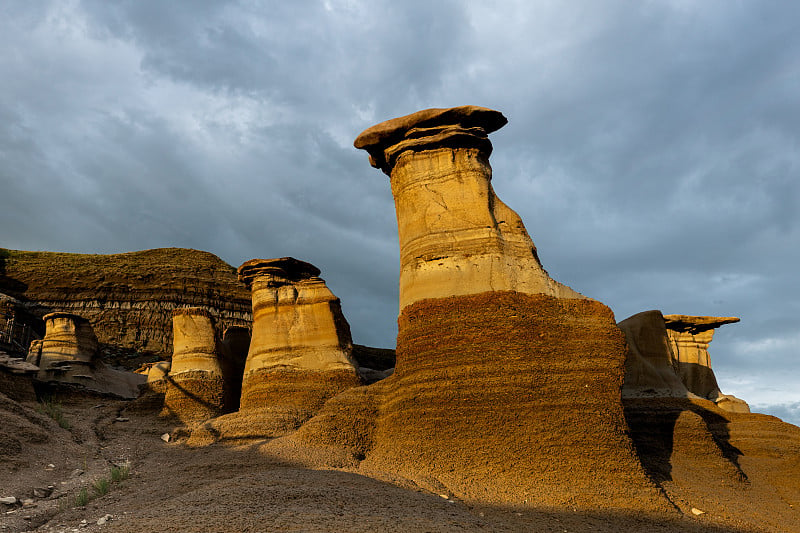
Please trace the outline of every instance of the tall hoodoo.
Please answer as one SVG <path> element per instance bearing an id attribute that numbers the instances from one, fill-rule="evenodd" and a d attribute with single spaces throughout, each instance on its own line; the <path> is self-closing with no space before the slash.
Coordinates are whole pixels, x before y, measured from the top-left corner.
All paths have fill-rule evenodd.
<path id="1" fill-rule="evenodd" d="M 492 170 L 488 159 L 493 149 L 488 134 L 504 126 L 508 121 L 500 112 L 476 106 L 462 106 L 448 109 L 429 109 L 381 123 L 366 130 L 356 139 L 355 146 L 369 151 L 371 164 L 390 176 L 396 208 L 400 246 L 400 309 L 422 299 L 477 294 L 489 291 L 511 290 L 531 294 L 544 294 L 565 298 L 584 298 L 580 294 L 550 278 L 538 259 L 535 246 L 518 215 L 497 197 L 491 185 Z"/>
<path id="2" fill-rule="evenodd" d="M 388 469 L 434 490 L 450 490 L 459 497 L 487 501 L 554 505 L 622 507 L 637 505 L 656 509 L 665 504 L 646 477 L 627 435 L 619 388 L 624 374 L 625 343 L 608 308 L 551 279 L 540 263 L 534 245 L 519 216 L 498 199 L 491 186 L 489 134 L 507 123 L 501 112 L 466 105 L 450 109 L 430 109 L 378 124 L 362 133 L 354 145 L 369 151 L 371 163 L 389 175 L 396 208 L 400 246 L 400 307 L 396 373 L 369 388 L 375 408 L 324 412 L 315 428 L 306 428 L 305 435 L 324 427 L 325 416 L 364 419 L 374 411 L 377 420 L 367 442 L 351 445 L 371 468 Z M 373 405 L 355 393 L 341 395 L 341 404 L 349 397 L 358 406 Z"/>
<path id="3" fill-rule="evenodd" d="M 320 270 L 313 265 L 290 257 L 275 259 L 252 259 L 239 267 L 239 278 L 252 290 L 253 322 L 252 338 L 245 365 L 240 410 L 288 405 L 311 412 L 317 409 L 326 399 L 340 390 L 359 383 L 356 368 L 351 357 L 352 345 L 349 326 L 342 313 L 339 301 L 319 276 Z"/>

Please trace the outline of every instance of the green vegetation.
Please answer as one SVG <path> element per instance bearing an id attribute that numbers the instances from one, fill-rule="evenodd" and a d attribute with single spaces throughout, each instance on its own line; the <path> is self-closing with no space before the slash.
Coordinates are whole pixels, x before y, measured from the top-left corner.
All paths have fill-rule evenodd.
<path id="1" fill-rule="evenodd" d="M 98 497 L 105 495 L 109 491 L 110 487 L 110 481 L 106 478 L 100 478 L 95 481 L 93 485 L 93 489 L 95 493 Z"/>
<path id="2" fill-rule="evenodd" d="M 116 483 L 120 482 L 128 478 L 129 474 L 129 465 L 123 465 L 118 467 L 116 466 L 112 467 L 111 472 L 111 480 Z"/>
<path id="3" fill-rule="evenodd" d="M 90 495 L 88 489 L 83 487 L 75 497 L 74 502 L 74 507 L 81 507 L 87 505 L 89 501 L 95 498 L 104 496 L 110 491 L 114 483 L 120 483 L 129 477 L 130 469 L 129 465 L 123 465 L 119 466 L 113 466 L 110 471 L 110 478 L 98 478 L 92 483 L 93 494 Z M 61 504 L 59 504 L 59 510 L 63 510 Z"/>
<path id="4" fill-rule="evenodd" d="M 65 429 L 71 429 L 71 424 L 64 416 L 62 411 L 60 402 L 57 402 L 51 398 L 43 398 L 40 402 L 37 411 L 48 416 L 57 422 L 59 426 Z"/>
<path id="5" fill-rule="evenodd" d="M 81 507 L 86 505 L 90 499 L 88 491 L 86 488 L 82 488 L 78 494 L 75 498 L 75 507 Z"/>

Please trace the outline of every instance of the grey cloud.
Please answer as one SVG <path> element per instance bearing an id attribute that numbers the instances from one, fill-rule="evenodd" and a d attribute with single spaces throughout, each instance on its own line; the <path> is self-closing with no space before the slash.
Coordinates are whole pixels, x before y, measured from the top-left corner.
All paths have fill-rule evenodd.
<path id="1" fill-rule="evenodd" d="M 412 2 L 106 2 L 86 1 L 75 4 L 5 3 L 0 18 L 0 72 L 0 246 L 86 252 L 111 252 L 162 246 L 185 246 L 209 250 L 235 265 L 253 257 L 292 255 L 314 262 L 342 301 L 357 341 L 389 347 L 396 331 L 398 254 L 394 210 L 388 182 L 350 142 L 363 129 L 379 121 L 427 107 L 473 104 L 499 108 L 511 121 L 493 136 L 494 185 L 500 197 L 521 214 L 549 271 L 558 279 L 610 305 L 620 319 L 652 307 L 671 313 L 737 315 L 744 320 L 720 331 L 712 346 L 718 372 L 730 380 L 747 371 L 792 390 L 784 369 L 794 364 L 800 295 L 794 272 L 800 259 L 799 113 L 795 98 L 800 89 L 800 34 L 795 27 L 800 8 L 787 4 L 707 2 L 696 4 L 606 2 L 599 4 Z M 775 348 L 748 358 L 759 345 Z"/>

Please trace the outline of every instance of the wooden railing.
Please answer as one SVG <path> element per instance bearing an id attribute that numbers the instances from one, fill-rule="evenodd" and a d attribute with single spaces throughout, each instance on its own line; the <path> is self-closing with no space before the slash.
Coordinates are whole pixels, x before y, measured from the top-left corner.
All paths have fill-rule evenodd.
<path id="1" fill-rule="evenodd" d="M 41 338 L 31 326 L 31 325 L 18 319 L 16 313 L 0 310 L 0 348 L 12 355 L 23 357 L 27 355 L 31 341 Z"/>

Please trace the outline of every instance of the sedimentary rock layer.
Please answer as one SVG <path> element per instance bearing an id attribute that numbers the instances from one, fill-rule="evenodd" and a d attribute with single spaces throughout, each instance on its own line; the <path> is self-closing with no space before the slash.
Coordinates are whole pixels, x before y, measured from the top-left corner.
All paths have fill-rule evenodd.
<path id="1" fill-rule="evenodd" d="M 625 350 L 623 336 L 615 326 L 612 312 L 597 301 L 505 292 L 418 302 L 401 313 L 396 374 L 383 382 L 390 390 L 383 405 L 368 462 L 393 467 L 412 479 L 433 478 L 458 494 L 474 499 L 547 505 L 660 508 L 665 504 L 646 477 L 627 436 L 620 396 Z"/>
<path id="2" fill-rule="evenodd" d="M 534 245 L 519 216 L 498 198 L 491 185 L 492 172 L 488 159 L 492 149 L 488 134 L 503 126 L 507 121 L 500 112 L 474 106 L 463 106 L 449 109 L 430 109 L 381 123 L 363 132 L 355 141 L 355 147 L 368 150 L 372 164 L 390 175 L 397 216 L 400 247 L 400 309 L 422 299 L 482 293 L 488 291 L 514 290 L 531 294 L 546 294 L 566 298 L 584 298 L 579 293 L 551 279 L 540 263 Z"/>
<path id="3" fill-rule="evenodd" d="M 665 397 L 680 398 L 700 398 L 714 401 L 722 409 L 738 412 L 749 412 L 749 408 L 743 400 L 721 392 L 712 368 L 708 348 L 713 336 L 713 330 L 724 324 L 739 322 L 739 318 L 677 315 L 663 315 L 657 309 L 636 314 L 618 323 L 618 327 L 625 333 L 628 349 L 623 396 L 631 398 Z"/>
<path id="4" fill-rule="evenodd" d="M 689 391 L 703 398 L 715 400 L 721 393 L 713 372 L 708 347 L 713 338 L 715 329 L 725 324 L 740 322 L 738 317 L 720 317 L 677 315 L 665 315 L 664 319 L 668 337 L 675 356 L 675 363 L 678 374 Z"/>
<path id="5" fill-rule="evenodd" d="M 222 414 L 225 410 L 226 386 L 220 356 L 219 345 L 212 316 L 202 308 L 179 308 L 173 311 L 174 352 L 168 377 L 164 405 L 163 414 L 173 416 L 187 423 L 199 422 Z"/>
<path id="6" fill-rule="evenodd" d="M 134 398 L 139 394 L 138 385 L 145 383 L 145 377 L 131 372 L 119 371 L 108 367 L 99 360 L 97 339 L 89 322 L 82 317 L 67 313 L 58 312 L 47 314 L 44 318 L 46 328 L 43 340 L 32 342 L 27 362 L 39 366 L 37 377 L 39 381 L 64 385 L 75 385 L 90 391 L 118 396 L 125 398 Z"/>
<path id="7" fill-rule="evenodd" d="M 253 329 L 243 377 L 240 411 L 260 409 L 276 420 L 263 422 L 268 426 L 295 428 L 319 409 L 326 399 L 347 388 L 360 384 L 352 356 L 352 344 L 349 327 L 341 311 L 340 303 L 318 275 L 320 271 L 311 264 L 291 258 L 268 259 L 255 259 L 244 263 L 239 269 L 240 279 L 252 289 Z"/>
<path id="8" fill-rule="evenodd" d="M 249 326 L 251 320 L 249 291 L 237 281 L 235 269 L 212 254 L 196 250 L 166 248 L 111 255 L 99 255 L 20 251 L 0 249 L 0 291 L 20 299 L 28 309 L 40 317 L 54 311 L 78 314 L 91 323 L 97 336 L 105 360 L 135 368 L 140 365 L 144 358 L 126 357 L 138 353 L 168 357 L 172 351 L 171 310 L 177 307 L 202 306 L 215 316 L 220 331 L 231 325 Z"/>
<path id="9" fill-rule="evenodd" d="M 626 419 L 639 456 L 647 472 L 673 504 L 689 517 L 693 508 L 702 510 L 721 522 L 738 525 L 740 531 L 796 531 L 800 525 L 800 519 L 796 511 L 800 498 L 800 428 L 783 422 L 773 416 L 726 411 L 708 400 L 671 398 L 625 398 L 624 402 Z"/>

